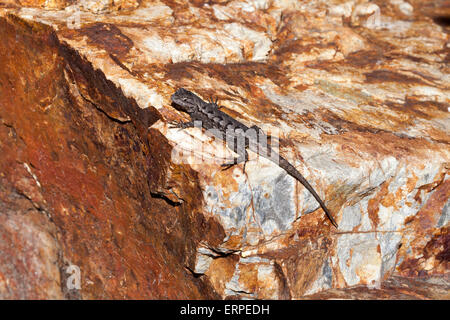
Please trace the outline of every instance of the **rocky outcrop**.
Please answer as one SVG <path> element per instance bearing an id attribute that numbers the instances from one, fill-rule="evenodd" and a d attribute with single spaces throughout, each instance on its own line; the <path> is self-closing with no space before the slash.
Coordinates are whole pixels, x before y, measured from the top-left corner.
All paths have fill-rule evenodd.
<path id="1" fill-rule="evenodd" d="M 185 204 L 175 207 L 162 198 L 150 196 L 157 193 L 154 185 L 160 185 L 170 165 L 170 144 L 157 130 L 146 129 L 161 117 L 155 108 L 140 109 L 134 100 L 124 96 L 118 88 L 73 49 L 61 43 L 50 28 L 38 23 L 29 23 L 11 16 L 0 20 L 2 44 L 0 51 L 0 135 L 1 139 L 0 176 L 0 296 L 5 299 L 90 298 L 114 299 L 135 298 L 212 298 L 217 297 L 209 283 L 195 277 L 185 268 L 194 263 L 196 246 L 205 238 L 204 228 L 221 228 L 215 223 L 202 218 L 194 204 Z M 199 192 L 191 169 L 182 171 L 188 176 L 177 179 L 184 191 L 193 194 Z M 66 285 L 72 274 L 73 266 L 78 267 L 81 275 L 81 291 Z"/>
<path id="2" fill-rule="evenodd" d="M 2 37 L 0 60 L 1 127 L 0 190 L 0 250 L 10 253 L 12 258 L 0 257 L 0 294 L 5 297 L 114 298 L 251 298 L 292 299 L 309 298 L 447 298 L 449 261 L 449 122 L 448 31 L 444 2 L 434 1 L 271 1 L 182 2 L 158 1 L 52 1 L 3 2 Z M 320 194 L 340 225 L 333 228 L 312 196 L 281 169 L 252 153 L 244 171 L 242 165 L 223 172 L 220 166 L 233 153 L 197 128 L 182 130 L 168 128 L 167 122 L 186 118 L 171 106 L 170 95 L 179 87 L 188 88 L 204 98 L 217 97 L 225 112 L 250 125 L 256 124 L 270 134 L 281 153 L 300 170 Z M 66 290 L 64 267 L 78 265 L 83 275 L 81 290 Z M 21 281 L 30 271 L 20 266 L 27 260 L 42 277 Z"/>

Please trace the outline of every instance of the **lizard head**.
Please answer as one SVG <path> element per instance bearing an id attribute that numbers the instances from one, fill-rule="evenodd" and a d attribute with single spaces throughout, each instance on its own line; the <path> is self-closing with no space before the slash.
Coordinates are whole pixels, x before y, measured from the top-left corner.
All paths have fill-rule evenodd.
<path id="1" fill-rule="evenodd" d="M 171 97 L 171 99 L 174 104 L 174 107 L 179 110 L 182 111 L 189 113 L 194 111 L 200 106 L 204 105 L 205 103 L 203 100 L 193 93 L 183 88 L 179 88 Z"/>

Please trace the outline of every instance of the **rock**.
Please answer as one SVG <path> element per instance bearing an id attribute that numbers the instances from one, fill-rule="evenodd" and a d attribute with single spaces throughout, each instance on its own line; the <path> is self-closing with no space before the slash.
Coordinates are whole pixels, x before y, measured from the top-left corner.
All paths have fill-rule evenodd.
<path id="1" fill-rule="evenodd" d="M 302 297 L 308 299 L 314 300 L 321 299 L 348 299 L 371 300 L 411 300 L 450 299 L 448 291 L 449 282 L 448 275 L 437 275 L 417 278 L 394 276 L 384 281 L 381 287 L 377 289 L 369 289 L 364 286 L 359 286 L 346 288 L 326 290 L 316 294 Z"/>
<path id="2" fill-rule="evenodd" d="M 25 242 L 42 232 L 44 239 L 63 232 L 61 240 L 51 241 L 45 254 L 57 267 L 46 266 L 41 281 L 52 284 L 39 295 L 57 291 L 63 281 L 58 252 L 93 278 L 74 297 L 170 297 L 204 297 L 294 299 L 305 298 L 376 298 L 367 288 L 385 298 L 447 298 L 448 281 L 427 281 L 448 275 L 449 183 L 449 126 L 448 28 L 445 24 L 444 2 L 422 1 L 237 1 L 189 2 L 175 6 L 164 1 L 72 2 L 49 8 L 37 1 L 20 7 L 11 2 L 0 10 L 4 16 L 12 14 L 32 22 L 26 23 L 10 16 L 6 23 L 19 34 L 20 45 L 45 51 L 48 62 L 41 78 L 30 72 L 37 61 L 21 72 L 46 84 L 45 98 L 21 82 L 13 58 L 0 65 L 17 84 L 2 95 L 9 114 L 25 114 L 19 124 L 0 113 L 6 137 L 12 128 L 29 132 L 22 149 L 6 150 L 9 186 L 3 194 L 22 194 L 38 212 L 52 217 L 44 228 L 35 221 L 23 221 L 15 217 L 4 225 L 26 225 L 33 231 L 18 242 Z M 216 96 L 226 112 L 244 123 L 259 126 L 272 137 L 271 142 L 306 177 L 322 197 L 340 225 L 337 230 L 330 225 L 314 198 L 298 183 L 273 164 L 252 153 L 244 174 L 242 165 L 223 172 L 219 165 L 234 155 L 231 151 L 196 128 L 186 130 L 168 129 L 168 121 L 186 119 L 170 105 L 170 95 L 182 86 L 207 99 Z M 143 270 L 168 276 L 151 291 L 138 293 L 137 286 L 148 282 Z M 106 252 L 119 261 L 128 261 L 122 269 L 95 268 L 96 260 L 105 266 Z M 108 243 L 95 255 L 83 246 L 98 241 Z M 55 110 L 73 110 L 72 101 L 83 107 L 80 111 L 66 111 L 48 124 Z M 41 162 L 42 156 L 76 171 L 70 174 L 51 163 Z M 136 247 L 146 252 L 150 246 L 152 255 L 130 254 Z M 94 180 L 69 180 L 80 172 Z M 85 240 L 87 230 L 93 229 L 97 241 Z M 52 36 L 47 40 L 34 30 L 43 28 Z M 17 61 L 36 61 L 36 54 L 29 54 Z M 410 284 L 412 289 L 402 296 L 401 286 Z M 32 118 L 36 132 L 24 126 Z M 58 296 L 73 298 L 61 289 Z M 45 114 L 35 120 L 36 109 Z M 23 92 L 13 94 L 13 88 L 23 88 Z M 52 26 L 54 33 L 39 24 Z M 31 289 L 22 288 L 22 297 Z"/>
<path id="3" fill-rule="evenodd" d="M 0 17 L 0 29 L 2 41 L 0 48 L 0 146 L 2 154 L 0 158 L 0 249 L 3 253 L 0 258 L 0 297 L 4 299 L 74 299 L 213 298 L 218 296 L 206 280 L 196 278 L 185 268 L 195 261 L 195 252 L 200 239 L 205 239 L 204 230 L 218 225 L 212 221 L 205 220 L 192 203 L 174 206 L 160 197 L 153 197 L 155 185 L 161 185 L 169 166 L 170 147 L 166 139 L 157 131 L 146 129 L 161 117 L 155 108 L 140 109 L 133 99 L 125 97 L 120 90 L 74 50 L 60 41 L 50 28 L 38 23 L 24 21 L 12 16 Z M 180 189 L 195 195 L 196 184 L 179 178 Z M 76 284 L 74 270 L 80 270 L 80 288 L 69 287 L 69 283 Z M 185 210 L 191 214 L 178 215 L 179 210 Z M 221 233 L 219 228 L 214 236 Z"/>

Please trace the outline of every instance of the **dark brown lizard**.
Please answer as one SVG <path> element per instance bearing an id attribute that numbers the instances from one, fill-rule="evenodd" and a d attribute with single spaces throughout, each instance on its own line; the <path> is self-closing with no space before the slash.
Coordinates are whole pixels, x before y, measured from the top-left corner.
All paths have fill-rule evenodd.
<path id="1" fill-rule="evenodd" d="M 171 97 L 174 107 L 189 114 L 191 121 L 187 122 L 180 122 L 172 123 L 172 127 L 183 128 L 194 127 L 196 123 L 200 123 L 203 128 L 212 132 L 217 137 L 225 141 L 230 148 L 239 155 L 233 162 L 222 164 L 223 167 L 228 168 L 236 164 L 243 162 L 247 162 L 248 158 L 247 148 L 272 161 L 305 186 L 318 202 L 333 225 L 337 228 L 338 226 L 328 209 L 313 188 L 297 169 L 285 159 L 269 147 L 267 147 L 267 136 L 256 126 L 248 127 L 220 110 L 220 106 L 215 101 L 206 102 L 193 93 L 180 87 Z"/>

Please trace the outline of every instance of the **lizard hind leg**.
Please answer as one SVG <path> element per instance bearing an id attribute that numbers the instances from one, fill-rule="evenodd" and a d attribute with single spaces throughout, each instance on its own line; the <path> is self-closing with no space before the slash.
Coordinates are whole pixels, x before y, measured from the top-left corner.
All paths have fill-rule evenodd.
<path id="1" fill-rule="evenodd" d="M 179 121 L 170 121 L 169 124 L 169 128 L 177 128 L 181 129 L 190 128 L 194 127 L 194 121 L 185 122 Z"/>
<path id="2" fill-rule="evenodd" d="M 238 157 L 234 158 L 234 160 L 230 162 L 225 163 L 221 165 L 222 169 L 223 170 L 227 170 L 232 167 L 240 163 L 244 162 L 243 171 L 245 174 L 245 167 L 249 157 L 248 158 L 248 154 L 247 150 L 244 150 Z"/>

